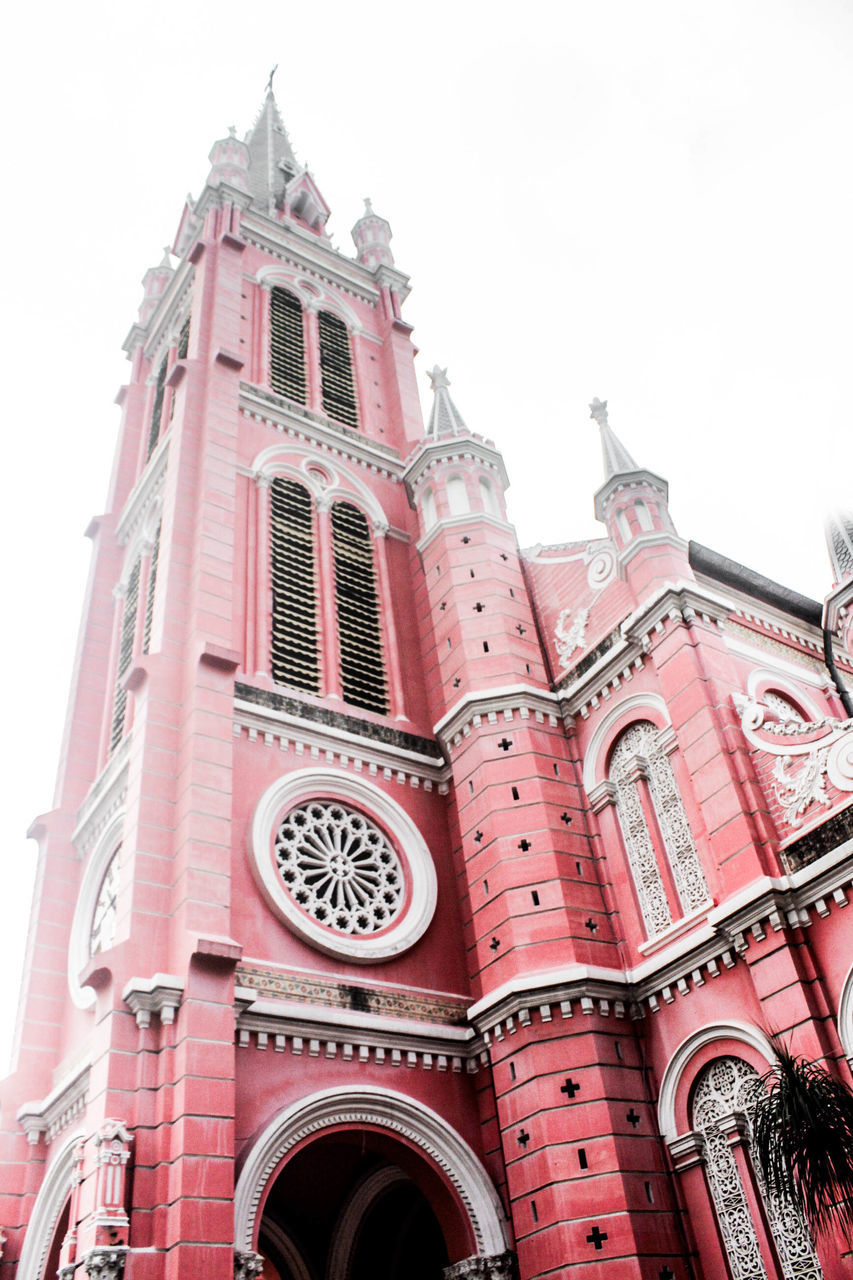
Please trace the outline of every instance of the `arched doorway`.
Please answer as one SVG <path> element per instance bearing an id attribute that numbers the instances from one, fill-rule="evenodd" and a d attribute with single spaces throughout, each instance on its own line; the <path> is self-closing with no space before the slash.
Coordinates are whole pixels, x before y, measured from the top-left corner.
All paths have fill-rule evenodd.
<path id="1" fill-rule="evenodd" d="M 440 1280 L 445 1267 L 473 1258 L 494 1261 L 504 1257 L 508 1244 L 505 1215 L 491 1180 L 475 1154 L 444 1119 L 420 1102 L 397 1093 L 367 1086 L 359 1089 L 321 1091 L 291 1105 L 272 1120 L 247 1152 L 235 1193 L 236 1251 L 260 1251 L 270 1261 L 264 1275 L 272 1280 L 401 1280 Z"/>
<path id="2" fill-rule="evenodd" d="M 259 1230 L 259 1250 L 272 1265 L 264 1268 L 265 1280 L 307 1280 L 439 1280 L 449 1260 L 445 1232 L 420 1182 L 430 1182 L 426 1171 L 400 1167 L 420 1160 L 383 1135 L 364 1131 L 344 1131 L 323 1136 L 303 1147 L 287 1162 L 269 1190 Z M 434 1194 L 441 1190 L 427 1187 Z"/>

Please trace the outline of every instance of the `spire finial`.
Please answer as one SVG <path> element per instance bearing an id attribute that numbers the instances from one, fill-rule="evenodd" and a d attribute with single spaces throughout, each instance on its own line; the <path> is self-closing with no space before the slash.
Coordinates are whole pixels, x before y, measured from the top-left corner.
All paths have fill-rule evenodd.
<path id="1" fill-rule="evenodd" d="M 600 427 L 604 427 L 608 426 L 607 401 L 602 401 L 596 396 L 589 406 L 591 418 L 597 422 Z"/>
<path id="2" fill-rule="evenodd" d="M 428 371 L 428 376 L 430 380 L 431 389 L 435 392 L 442 388 L 446 388 L 451 385 L 447 375 L 447 368 L 442 369 L 436 364 L 431 371 Z"/>
<path id="3" fill-rule="evenodd" d="M 371 199 L 370 197 L 364 197 L 365 212 L 365 216 L 373 213 L 373 209 Z"/>
<path id="4" fill-rule="evenodd" d="M 428 374 L 432 390 L 435 396 L 427 433 L 432 439 L 444 435 L 461 435 L 467 433 L 467 427 L 449 393 L 450 382 L 447 376 L 447 368 L 442 369 L 436 364 Z"/>
<path id="5" fill-rule="evenodd" d="M 266 94 L 270 96 L 273 92 L 273 78 L 278 69 L 278 63 L 271 70 L 266 87 Z"/>

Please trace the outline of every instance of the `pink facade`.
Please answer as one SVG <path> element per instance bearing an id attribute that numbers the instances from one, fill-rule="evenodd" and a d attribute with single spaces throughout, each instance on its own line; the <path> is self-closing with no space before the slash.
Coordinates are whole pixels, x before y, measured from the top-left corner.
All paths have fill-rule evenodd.
<path id="1" fill-rule="evenodd" d="M 496 446 L 466 426 L 437 367 L 431 422 L 421 421 L 404 276 L 394 264 L 389 225 L 368 206 L 353 231 L 356 259 L 334 250 L 324 230 L 329 211 L 312 176 L 297 163 L 270 92 L 251 132 L 215 143 L 205 191 L 184 209 L 171 259 L 145 274 L 145 297 L 126 344 L 131 369 L 107 512 L 92 523 L 93 561 L 54 809 L 33 824 L 40 857 L 13 1073 L 2 1087 L 1 1277 L 250 1277 L 284 1280 L 585 1275 L 590 1280 L 838 1279 L 850 1273 L 842 1241 L 811 1241 L 795 1214 L 766 1201 L 750 1160 L 748 1088 L 771 1060 L 770 1030 L 849 1081 L 853 1047 L 853 974 L 846 909 L 853 875 L 852 522 L 835 520 L 829 538 L 836 583 L 823 608 L 678 535 L 669 516 L 667 482 L 635 463 L 594 401 L 606 472 L 594 506 L 606 530 L 599 540 L 520 551 L 503 503 L 507 478 Z"/>

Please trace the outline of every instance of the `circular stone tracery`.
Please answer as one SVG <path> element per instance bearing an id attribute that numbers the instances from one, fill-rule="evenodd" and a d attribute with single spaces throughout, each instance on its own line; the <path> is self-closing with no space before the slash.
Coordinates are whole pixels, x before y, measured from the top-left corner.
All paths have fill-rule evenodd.
<path id="1" fill-rule="evenodd" d="M 320 801 L 301 805 L 290 811 L 278 827 L 274 842 L 276 865 L 285 890 L 308 915 L 324 927 L 346 934 L 373 934 L 391 924 L 401 912 L 405 895 L 405 881 L 400 861 L 383 833 L 363 815 L 334 802 Z"/>

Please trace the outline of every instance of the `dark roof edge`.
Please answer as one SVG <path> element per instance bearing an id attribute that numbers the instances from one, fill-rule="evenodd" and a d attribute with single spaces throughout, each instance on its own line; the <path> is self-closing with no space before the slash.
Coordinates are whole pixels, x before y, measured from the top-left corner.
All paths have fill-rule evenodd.
<path id="1" fill-rule="evenodd" d="M 818 627 L 822 626 L 822 604 L 779 584 L 748 568 L 694 541 L 689 541 L 688 546 L 688 557 L 690 565 L 693 569 L 729 586 L 746 592 L 765 602 L 775 606 L 800 619 Z"/>

